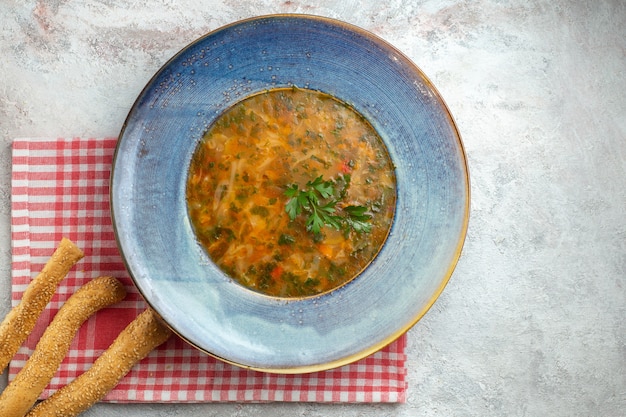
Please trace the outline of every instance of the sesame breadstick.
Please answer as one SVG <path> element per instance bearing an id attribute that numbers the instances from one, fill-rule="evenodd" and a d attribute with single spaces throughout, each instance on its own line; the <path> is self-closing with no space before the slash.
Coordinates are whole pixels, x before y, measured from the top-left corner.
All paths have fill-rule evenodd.
<path id="1" fill-rule="evenodd" d="M 171 330 L 165 326 L 151 309 L 147 309 L 142 313 L 125 328 L 106 351 L 95 361 L 91 368 L 67 385 L 61 388 L 50 397 L 37 405 L 28 413 L 27 417 L 59 416 L 68 417 L 76 416 L 104 397 L 131 369 L 138 362 L 146 356 L 155 348 L 165 342 L 172 334 Z"/>
<path id="2" fill-rule="evenodd" d="M 100 277 L 90 281 L 77 290 L 63 305 L 43 334 L 33 353 L 24 366 L 0 396 L 0 415 L 6 417 L 23 417 L 33 405 L 50 381 L 68 352 L 71 343 L 77 331 L 84 322 L 97 311 L 120 301 L 126 296 L 126 291 L 122 283 L 113 277 Z"/>
<path id="3" fill-rule="evenodd" d="M 85 255 L 78 247 L 67 238 L 63 238 L 55 251 L 42 270 L 29 284 L 22 296 L 20 303 L 9 312 L 0 325 L 0 371 L 4 370 L 21 345 L 32 331 L 40 315 L 53 296 L 59 283 L 69 271 Z"/>

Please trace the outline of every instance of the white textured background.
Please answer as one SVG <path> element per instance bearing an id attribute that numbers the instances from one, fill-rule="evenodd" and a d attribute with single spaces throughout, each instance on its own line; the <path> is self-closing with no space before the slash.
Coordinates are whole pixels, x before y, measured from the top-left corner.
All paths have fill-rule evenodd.
<path id="1" fill-rule="evenodd" d="M 183 46 L 209 31 L 242 18 L 277 12 L 311 13 L 344 20 L 377 34 L 405 53 L 430 77 L 450 107 L 465 142 L 472 182 L 472 209 L 469 232 L 462 258 L 446 290 L 425 318 L 409 332 L 409 389 L 407 405 L 237 404 L 157 405 L 96 405 L 85 416 L 307 416 L 626 416 L 626 2 L 621 0 L 448 0 L 363 0 L 319 1 L 312 5 L 301 1 L 169 0 L 48 0 L 0 0 L 0 316 L 10 309 L 10 142 L 16 136 L 116 136 L 134 99 L 155 71 Z M 0 388 L 7 384 L 3 374 Z"/>

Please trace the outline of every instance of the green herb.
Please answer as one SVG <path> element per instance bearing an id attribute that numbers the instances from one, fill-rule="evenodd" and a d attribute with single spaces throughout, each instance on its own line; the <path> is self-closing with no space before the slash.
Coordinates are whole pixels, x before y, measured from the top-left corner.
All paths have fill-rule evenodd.
<path id="1" fill-rule="evenodd" d="M 252 207 L 251 212 L 253 214 L 258 215 L 262 217 L 268 217 L 269 215 L 269 210 L 267 207 L 261 206 L 255 205 L 257 206 Z"/>
<path id="2" fill-rule="evenodd" d="M 337 194 L 341 199 L 345 196 L 345 191 L 349 183 L 349 176 L 343 178 L 343 188 L 336 194 L 335 182 L 331 180 L 324 181 L 323 177 L 319 176 L 315 180 L 307 182 L 305 189 L 300 189 L 297 184 L 291 184 L 284 193 L 289 199 L 284 208 L 292 221 L 302 213 L 307 216 L 306 223 L 307 229 L 317 235 L 321 232 L 322 227 L 327 226 L 340 230 L 347 230 L 351 229 L 359 233 L 366 233 L 371 231 L 370 216 L 366 214 L 367 208 L 363 206 L 346 206 L 338 212 L 337 206 L 339 202 Z"/>
<path id="3" fill-rule="evenodd" d="M 294 244 L 296 240 L 292 235 L 286 234 L 281 234 L 279 238 L 278 243 L 280 245 L 287 245 Z"/>
<path id="4" fill-rule="evenodd" d="M 345 219 L 345 220 L 350 227 L 357 232 L 361 233 L 365 232 L 366 233 L 371 231 L 371 225 L 369 221 L 372 217 L 366 214 L 366 207 L 362 206 L 348 206 L 343 209 L 348 214 Z"/>

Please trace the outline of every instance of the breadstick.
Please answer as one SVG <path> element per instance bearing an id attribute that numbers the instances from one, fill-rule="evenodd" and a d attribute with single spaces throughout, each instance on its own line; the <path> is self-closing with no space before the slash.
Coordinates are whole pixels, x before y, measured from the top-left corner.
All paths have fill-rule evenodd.
<path id="1" fill-rule="evenodd" d="M 78 247 L 67 238 L 63 238 L 55 251 L 42 270 L 29 284 L 22 296 L 20 303 L 9 312 L 0 325 L 0 371 L 4 370 L 21 345 L 32 331 L 40 315 L 53 296 L 59 283 L 69 271 L 85 255 Z"/>
<path id="2" fill-rule="evenodd" d="M 138 362 L 146 356 L 155 348 L 165 342 L 172 334 L 171 330 L 165 326 L 151 309 L 147 309 L 125 328 L 106 351 L 95 361 L 91 368 L 71 382 L 57 391 L 49 398 L 41 402 L 28 413 L 26 417 L 56 416 L 71 417 L 79 414 L 104 397 L 131 369 Z"/>
<path id="3" fill-rule="evenodd" d="M 99 310 L 122 300 L 127 295 L 123 284 L 113 277 L 100 277 L 88 282 L 80 288 L 65 302 L 43 334 L 32 355 L 14 379 L 5 389 L 0 396 L 0 415 L 6 417 L 23 417 L 33 405 L 51 380 L 68 351 L 71 343 L 80 326 L 92 315 Z"/>

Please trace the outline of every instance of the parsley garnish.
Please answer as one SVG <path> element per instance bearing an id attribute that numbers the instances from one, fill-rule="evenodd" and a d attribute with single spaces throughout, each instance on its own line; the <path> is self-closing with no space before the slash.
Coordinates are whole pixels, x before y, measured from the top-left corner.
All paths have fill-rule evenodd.
<path id="1" fill-rule="evenodd" d="M 284 208 L 292 221 L 303 212 L 307 215 L 306 225 L 307 229 L 317 235 L 321 232 L 322 227 L 327 226 L 340 230 L 347 230 L 351 229 L 359 233 L 371 232 L 370 215 L 366 214 L 367 208 L 363 206 L 346 206 L 338 211 L 337 207 L 338 201 L 335 191 L 335 182 L 331 180 L 324 181 L 323 176 L 319 176 L 315 180 L 307 182 L 305 189 L 300 189 L 297 184 L 291 184 L 284 193 L 289 199 Z M 342 199 L 344 195 L 350 177 L 344 178 L 346 185 L 339 193 Z"/>

